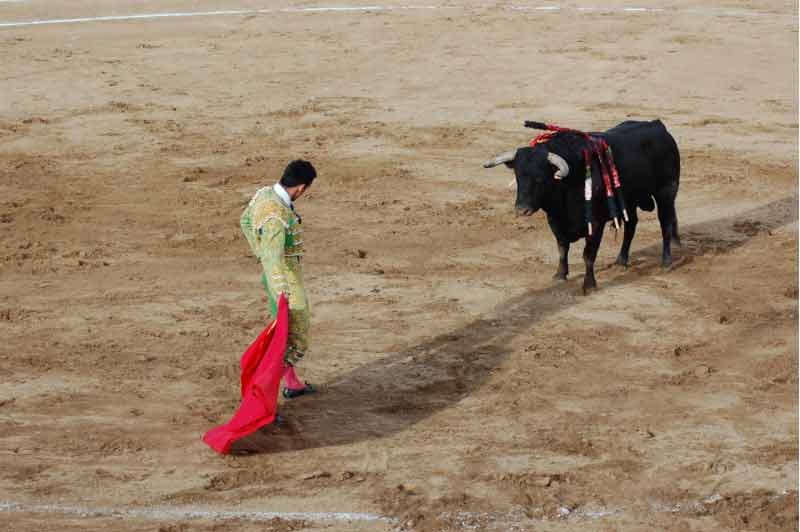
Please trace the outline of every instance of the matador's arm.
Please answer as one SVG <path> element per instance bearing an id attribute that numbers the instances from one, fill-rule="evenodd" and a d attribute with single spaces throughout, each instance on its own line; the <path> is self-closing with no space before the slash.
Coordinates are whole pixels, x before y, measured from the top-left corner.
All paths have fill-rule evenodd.
<path id="1" fill-rule="evenodd" d="M 264 222 L 257 230 L 258 234 L 257 253 L 267 279 L 267 289 L 272 300 L 277 303 L 280 293 L 284 293 L 289 300 L 289 286 L 287 276 L 288 268 L 286 264 L 284 255 L 286 232 L 285 226 L 279 218 L 273 217 Z"/>

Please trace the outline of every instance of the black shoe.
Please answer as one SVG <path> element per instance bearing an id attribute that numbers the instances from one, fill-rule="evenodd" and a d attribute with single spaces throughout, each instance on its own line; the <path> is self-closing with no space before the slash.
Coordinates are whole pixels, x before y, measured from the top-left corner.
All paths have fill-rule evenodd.
<path id="1" fill-rule="evenodd" d="M 287 399 L 291 399 L 315 392 L 315 388 L 307 382 L 305 382 L 305 387 L 301 389 L 295 389 L 283 388 L 283 397 Z"/>

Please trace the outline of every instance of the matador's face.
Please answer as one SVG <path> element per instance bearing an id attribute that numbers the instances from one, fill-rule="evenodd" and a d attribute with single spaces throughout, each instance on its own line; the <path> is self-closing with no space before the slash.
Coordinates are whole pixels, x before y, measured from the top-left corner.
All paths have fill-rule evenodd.
<path id="1" fill-rule="evenodd" d="M 288 191 L 293 202 L 300 198 L 308 188 L 309 186 L 305 184 L 302 184 L 295 187 Z"/>

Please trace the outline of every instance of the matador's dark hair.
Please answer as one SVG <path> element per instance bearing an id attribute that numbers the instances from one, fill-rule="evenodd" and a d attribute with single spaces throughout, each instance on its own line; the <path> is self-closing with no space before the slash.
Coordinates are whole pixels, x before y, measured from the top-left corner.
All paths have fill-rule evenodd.
<path id="1" fill-rule="evenodd" d="M 280 184 L 285 187 L 294 187 L 300 185 L 310 185 L 316 177 L 316 171 L 314 167 L 309 161 L 300 159 L 290 162 L 286 167 L 280 180 Z"/>

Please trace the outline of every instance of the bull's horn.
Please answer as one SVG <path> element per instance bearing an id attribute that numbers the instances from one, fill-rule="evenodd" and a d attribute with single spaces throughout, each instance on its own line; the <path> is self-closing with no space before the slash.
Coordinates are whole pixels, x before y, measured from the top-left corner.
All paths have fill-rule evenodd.
<path id="1" fill-rule="evenodd" d="M 562 157 L 555 153 L 549 152 L 547 156 L 547 160 L 552 164 L 558 168 L 554 176 L 555 179 L 559 180 L 564 178 L 568 176 L 570 170 L 568 164 Z"/>
<path id="2" fill-rule="evenodd" d="M 487 161 L 483 163 L 483 168 L 491 168 L 501 164 L 509 162 L 514 160 L 516 156 L 516 150 L 512 150 L 501 154 L 494 158 Z"/>

